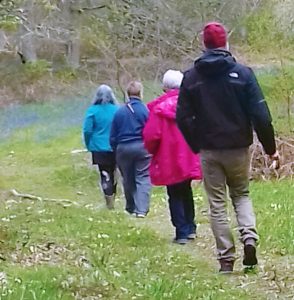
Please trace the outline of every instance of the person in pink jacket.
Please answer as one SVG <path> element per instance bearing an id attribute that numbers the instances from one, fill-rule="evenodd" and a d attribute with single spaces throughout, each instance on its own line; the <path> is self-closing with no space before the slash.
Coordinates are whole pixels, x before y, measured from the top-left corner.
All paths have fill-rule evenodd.
<path id="1" fill-rule="evenodd" d="M 193 179 L 200 180 L 202 176 L 201 171 L 200 163 L 198 155 L 194 154 L 187 144 L 177 126 L 175 118 L 179 89 L 183 76 L 180 71 L 168 70 L 163 77 L 163 86 L 164 94 L 147 104 L 150 111 L 149 117 L 143 131 L 144 146 L 152 156 L 150 168 L 151 183 L 158 186 L 163 185 L 167 186 L 167 190 L 171 220 L 176 230 L 174 241 L 179 244 L 186 244 L 189 239 L 195 239 L 196 235 L 195 212 L 191 182 Z"/>

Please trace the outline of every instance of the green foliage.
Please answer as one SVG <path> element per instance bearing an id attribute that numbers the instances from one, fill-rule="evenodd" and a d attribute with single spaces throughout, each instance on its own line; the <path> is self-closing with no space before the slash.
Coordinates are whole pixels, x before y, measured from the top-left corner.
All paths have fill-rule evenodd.
<path id="1" fill-rule="evenodd" d="M 20 18 L 16 15 L 14 11 L 19 3 L 16 1 L 3 0 L 1 1 L 0 2 L 0 29 L 2 29 L 6 31 L 15 31 L 17 28 L 20 22 Z"/>
<path id="2" fill-rule="evenodd" d="M 286 51 L 287 48 L 291 47 L 293 39 L 289 36 L 290 30 L 286 33 L 285 28 L 280 27 L 279 21 L 275 15 L 274 16 L 273 10 L 268 7 L 263 8 L 265 9 L 258 10 L 254 13 L 245 18 L 245 22 L 248 32 L 247 41 L 252 51 L 259 52 L 263 54 L 274 53 L 281 50 L 283 47 Z M 285 53 L 280 53 L 281 56 Z"/>
<path id="3" fill-rule="evenodd" d="M 294 113 L 293 109 L 294 109 L 293 95 L 294 85 L 294 68 L 290 66 L 283 66 L 281 67 L 277 67 L 266 72 L 260 72 L 258 77 L 262 88 L 266 98 L 268 102 L 272 112 L 274 124 L 276 128 L 279 132 L 289 134 L 293 130 L 293 126 L 292 121 Z"/>
<path id="4" fill-rule="evenodd" d="M 41 59 L 34 62 L 28 62 L 25 64 L 23 66 L 24 75 L 25 75 L 27 80 L 35 80 L 39 79 L 49 71 L 50 64 L 48 61 Z"/>
<path id="5" fill-rule="evenodd" d="M 74 80 L 77 79 L 78 75 L 78 71 L 74 69 L 68 67 L 64 67 L 63 69 L 55 71 L 54 74 L 55 76 L 63 82 L 69 82 Z"/>
<path id="6" fill-rule="evenodd" d="M 270 48 L 275 47 L 278 37 L 275 32 L 276 32 L 275 24 L 273 16 L 270 11 L 265 10 L 256 14 L 250 15 L 246 22 L 248 31 L 248 37 L 247 39 L 249 46 L 256 50 L 261 52 L 266 51 L 265 47 Z"/>
<path id="7" fill-rule="evenodd" d="M 19 19 L 17 17 L 13 16 L 6 15 L 0 18 L 0 29 L 4 30 L 8 32 L 12 31 L 16 31 L 19 25 Z"/>

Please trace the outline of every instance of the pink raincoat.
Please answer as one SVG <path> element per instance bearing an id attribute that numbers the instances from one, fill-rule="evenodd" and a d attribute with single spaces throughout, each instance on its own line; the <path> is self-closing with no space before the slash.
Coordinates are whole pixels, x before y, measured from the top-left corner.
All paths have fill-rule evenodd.
<path id="1" fill-rule="evenodd" d="M 153 101 L 147 104 L 150 111 L 149 117 L 144 129 L 143 132 L 144 143 L 147 150 L 153 155 L 150 168 L 150 172 L 151 180 L 154 185 L 171 185 L 182 182 L 189 179 L 201 179 L 202 176 L 199 159 L 198 155 L 194 154 L 190 149 L 176 125 L 175 116 L 179 90 L 173 89 L 164 94 Z"/>

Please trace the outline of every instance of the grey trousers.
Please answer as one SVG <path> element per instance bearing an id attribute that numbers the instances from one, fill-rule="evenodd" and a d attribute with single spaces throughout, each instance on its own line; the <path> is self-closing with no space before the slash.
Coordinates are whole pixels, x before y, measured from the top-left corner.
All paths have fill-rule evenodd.
<path id="1" fill-rule="evenodd" d="M 150 199 L 151 183 L 149 174 L 150 156 L 144 147 L 143 142 L 139 141 L 134 142 L 124 143 L 119 144 L 116 150 L 116 155 L 117 163 L 122 174 L 123 178 L 123 184 L 124 192 L 126 200 L 126 210 L 130 213 L 147 214 L 149 210 Z"/>
<path id="2" fill-rule="evenodd" d="M 256 230 L 256 222 L 251 201 L 249 197 L 249 152 L 248 148 L 239 148 L 241 149 L 223 150 L 203 150 L 200 152 L 202 168 L 204 177 L 204 184 L 210 207 L 210 211 L 211 227 L 216 240 L 217 254 L 218 259 L 235 260 L 235 247 L 227 216 L 226 198 L 228 186 L 229 193 L 235 212 L 240 234 L 240 238 L 243 243 L 248 239 L 257 241 L 258 237 Z"/>

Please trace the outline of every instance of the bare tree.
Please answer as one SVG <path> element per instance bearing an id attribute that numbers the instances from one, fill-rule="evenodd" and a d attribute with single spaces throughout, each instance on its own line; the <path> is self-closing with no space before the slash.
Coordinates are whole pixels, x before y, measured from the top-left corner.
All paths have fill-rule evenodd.
<path id="1" fill-rule="evenodd" d="M 35 61 L 41 55 L 40 50 L 44 44 L 56 45 L 56 51 L 59 56 L 65 55 L 67 64 L 73 68 L 79 68 L 81 56 L 92 56 L 105 61 L 96 66 L 100 71 L 103 64 L 110 77 L 114 74 L 128 74 L 128 78 L 140 74 L 155 74 L 155 80 L 168 67 L 182 67 L 193 59 L 201 49 L 198 37 L 204 22 L 215 19 L 224 22 L 230 28 L 232 33 L 242 31 L 246 36 L 246 28 L 242 28 L 242 19 L 247 13 L 260 6 L 261 0 L 227 0 L 223 1 L 217 0 L 204 1 L 196 0 L 179 1 L 175 0 L 62 0 L 50 0 L 38 1 L 34 0 L 16 1 L 2 0 L 10 4 L 8 13 L 17 17 L 19 26 L 15 41 L 19 52 L 25 61 Z M 0 6 L 0 19 L 8 10 Z M 61 52 L 57 45 L 61 45 L 65 52 Z"/>

